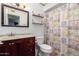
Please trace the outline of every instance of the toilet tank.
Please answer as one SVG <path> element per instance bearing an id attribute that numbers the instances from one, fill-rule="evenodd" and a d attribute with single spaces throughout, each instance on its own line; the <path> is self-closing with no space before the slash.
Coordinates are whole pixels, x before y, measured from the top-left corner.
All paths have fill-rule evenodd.
<path id="1" fill-rule="evenodd" d="M 44 42 L 44 37 L 42 36 L 38 37 L 36 37 L 36 42 L 39 44 L 43 44 Z"/>

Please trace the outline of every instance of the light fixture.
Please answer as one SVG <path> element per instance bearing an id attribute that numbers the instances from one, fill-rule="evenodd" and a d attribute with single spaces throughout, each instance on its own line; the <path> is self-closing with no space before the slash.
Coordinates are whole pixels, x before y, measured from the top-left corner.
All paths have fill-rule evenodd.
<path id="1" fill-rule="evenodd" d="M 16 6 L 22 8 L 22 9 L 26 8 L 26 3 L 16 3 Z"/>
<path id="2" fill-rule="evenodd" d="M 19 7 L 21 5 L 18 3 L 16 3 L 16 6 Z"/>

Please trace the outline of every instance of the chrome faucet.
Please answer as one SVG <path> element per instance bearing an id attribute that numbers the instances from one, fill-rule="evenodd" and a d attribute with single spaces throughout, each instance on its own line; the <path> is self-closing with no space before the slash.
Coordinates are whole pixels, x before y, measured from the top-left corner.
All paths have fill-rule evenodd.
<path id="1" fill-rule="evenodd" d="M 8 35 L 10 36 L 14 36 L 14 34 L 12 32 Z"/>

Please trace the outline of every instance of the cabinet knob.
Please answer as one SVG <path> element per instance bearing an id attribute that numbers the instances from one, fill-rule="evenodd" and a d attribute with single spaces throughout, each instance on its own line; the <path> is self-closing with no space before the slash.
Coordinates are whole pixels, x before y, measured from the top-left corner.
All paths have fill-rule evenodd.
<path id="1" fill-rule="evenodd" d="M 11 43 L 8 44 L 11 45 Z"/>
<path id="2" fill-rule="evenodd" d="M 12 44 L 14 44 L 13 42 Z"/>
<path id="3" fill-rule="evenodd" d="M 15 43 L 9 43 L 9 45 L 13 45 Z"/>

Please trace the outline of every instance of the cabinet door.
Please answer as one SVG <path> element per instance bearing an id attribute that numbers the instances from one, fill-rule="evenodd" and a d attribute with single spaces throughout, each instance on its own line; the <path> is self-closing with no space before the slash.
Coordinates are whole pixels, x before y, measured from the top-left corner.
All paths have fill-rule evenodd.
<path id="1" fill-rule="evenodd" d="M 1 44 L 0 47 L 0 56 L 9 56 L 11 54 L 9 53 L 7 47 L 8 49 L 8 46 L 4 44 Z"/>
<path id="2" fill-rule="evenodd" d="M 23 47 L 22 40 L 18 40 L 20 39 L 16 40 L 11 40 L 2 42 L 5 44 L 3 45 L 6 45 L 5 51 L 7 52 L 9 56 L 22 56 L 23 54 L 22 55 L 23 51 Z"/>
<path id="3" fill-rule="evenodd" d="M 32 56 L 36 55 L 35 54 L 35 38 L 34 37 L 30 37 L 30 38 L 23 39 L 22 46 L 23 44 L 23 55 Z"/>
<path id="4" fill-rule="evenodd" d="M 9 42 L 9 49 L 10 47 L 9 51 L 11 56 L 17 56 L 18 52 L 16 51 L 18 51 L 16 45 L 16 43 L 15 42 L 11 42 L 10 44 Z"/>
<path id="5" fill-rule="evenodd" d="M 22 56 L 23 50 L 22 40 L 15 40 L 15 47 L 17 52 L 17 56 Z"/>
<path id="6" fill-rule="evenodd" d="M 17 51 L 15 42 L 11 41 L 6 41 L 5 40 L 4 45 L 6 45 L 5 51 L 6 50 L 8 52 L 9 56 L 16 56 L 17 55 Z"/>

